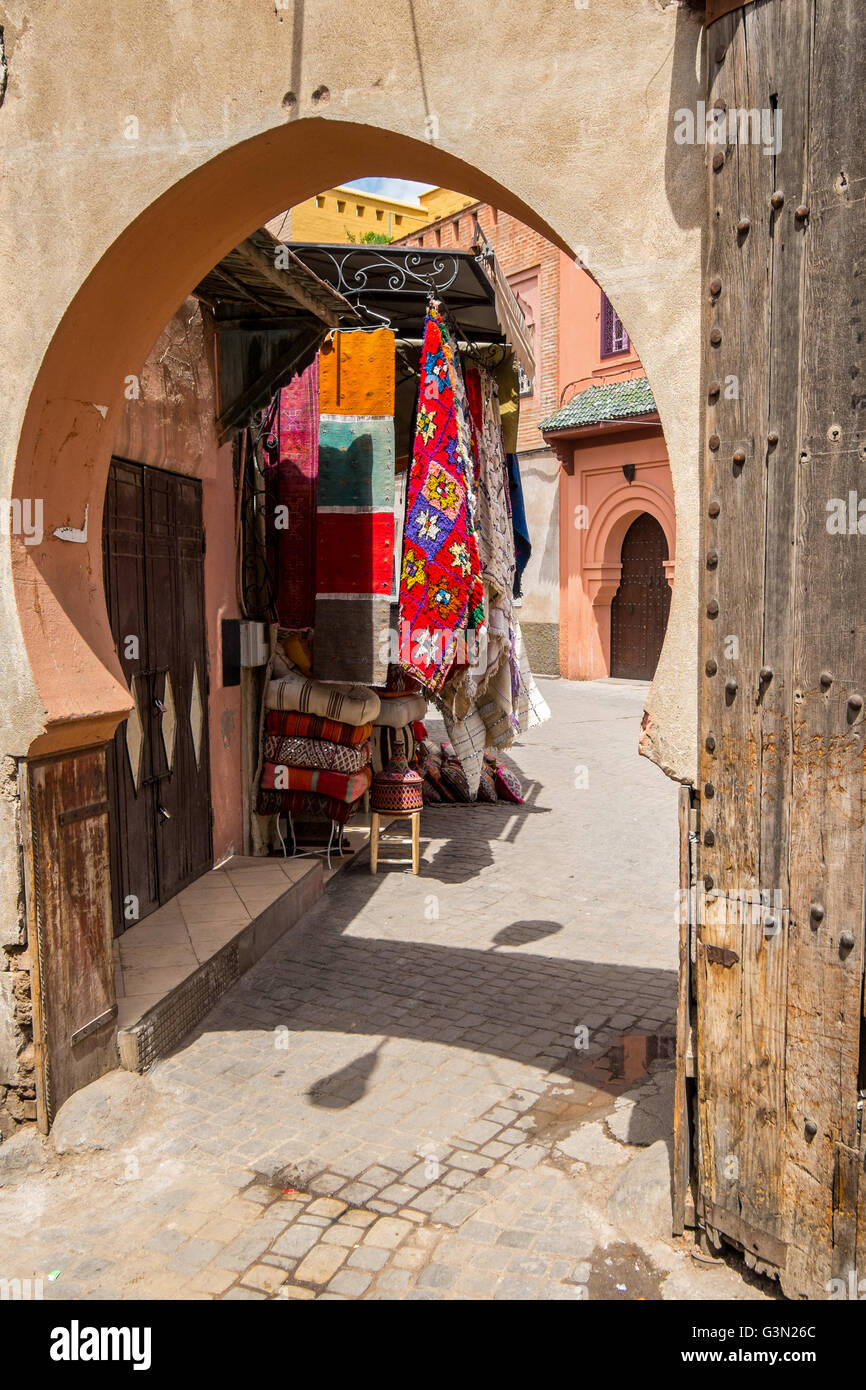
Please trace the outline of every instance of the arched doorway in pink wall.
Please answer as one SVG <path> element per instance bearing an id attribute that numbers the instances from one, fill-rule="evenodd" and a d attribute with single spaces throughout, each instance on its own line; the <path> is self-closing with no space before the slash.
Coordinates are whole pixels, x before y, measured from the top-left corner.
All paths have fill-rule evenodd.
<path id="1" fill-rule="evenodd" d="M 597 679 L 616 674 L 611 665 L 611 605 L 622 583 L 623 543 L 631 526 L 644 514 L 653 519 L 662 532 L 668 556 L 661 562 L 667 587 L 672 590 L 675 567 L 676 522 L 672 482 L 664 436 L 657 415 L 645 415 L 642 419 L 545 436 L 555 448 L 560 461 L 560 667 L 563 677 L 580 680 Z M 654 673 L 643 659 L 640 678 L 650 678 Z M 668 595 L 658 595 L 665 608 L 665 621 L 669 605 Z"/>
<path id="2" fill-rule="evenodd" d="M 630 525 L 622 542 L 620 584 L 611 604 L 610 676 L 651 681 L 659 660 L 670 609 L 671 592 L 664 566 L 669 557 L 666 537 L 660 524 L 649 512 L 642 512 Z"/>

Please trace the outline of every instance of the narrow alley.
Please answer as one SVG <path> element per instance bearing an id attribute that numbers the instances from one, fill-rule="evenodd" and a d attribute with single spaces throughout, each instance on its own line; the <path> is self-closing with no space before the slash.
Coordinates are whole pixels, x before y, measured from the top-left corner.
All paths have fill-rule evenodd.
<path id="1" fill-rule="evenodd" d="M 765 1297 L 767 1288 L 731 1262 L 698 1263 L 692 1239 L 672 1240 L 667 1185 L 676 1004 L 677 788 L 637 753 L 644 683 L 541 681 L 553 718 L 524 737 L 510 754 L 526 795 L 525 805 L 429 806 L 423 812 L 421 874 L 385 861 L 372 877 L 365 851 L 344 866 L 309 913 L 246 975 L 175 1052 L 143 1076 L 114 1071 L 69 1103 L 48 1140 L 33 1135 L 30 1173 L 0 1172 L 0 1265 L 10 1276 L 44 1279 L 46 1298 L 688 1299 Z"/>

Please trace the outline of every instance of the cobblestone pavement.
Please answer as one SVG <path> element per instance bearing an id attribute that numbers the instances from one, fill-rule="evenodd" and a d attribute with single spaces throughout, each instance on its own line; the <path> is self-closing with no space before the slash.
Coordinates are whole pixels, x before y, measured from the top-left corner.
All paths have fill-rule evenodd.
<path id="1" fill-rule="evenodd" d="M 670 1136 L 676 952 L 676 787 L 635 752 L 645 686 L 543 681 L 554 719 L 513 750 L 527 804 L 425 809 L 421 875 L 386 863 L 371 877 L 365 855 L 335 879 L 310 913 L 223 999 L 189 1040 L 145 1078 L 121 1077 L 143 1107 L 132 1134 L 107 1126 L 104 1149 L 58 1158 L 49 1149 L 42 1170 L 0 1189 L 0 1270 L 19 1277 L 60 1276 L 45 1285 L 49 1297 L 520 1299 L 763 1297 L 732 1267 L 698 1265 L 690 1256 L 691 1240 L 673 1241 L 647 1205 L 636 1229 L 612 1218 L 608 1199 L 649 1144 Z"/>

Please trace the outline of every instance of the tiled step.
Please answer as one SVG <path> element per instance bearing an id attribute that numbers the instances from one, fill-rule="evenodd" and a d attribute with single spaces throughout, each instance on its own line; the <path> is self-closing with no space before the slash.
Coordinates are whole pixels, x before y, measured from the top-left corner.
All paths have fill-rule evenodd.
<path id="1" fill-rule="evenodd" d="M 117 942 L 118 1008 L 118 1047 L 121 1065 L 130 1071 L 143 1072 L 158 1058 L 167 1055 L 206 1015 L 221 996 L 292 927 L 322 893 L 324 884 L 323 864 L 318 858 L 288 859 L 234 858 L 195 882 L 158 911 L 125 933 Z"/>

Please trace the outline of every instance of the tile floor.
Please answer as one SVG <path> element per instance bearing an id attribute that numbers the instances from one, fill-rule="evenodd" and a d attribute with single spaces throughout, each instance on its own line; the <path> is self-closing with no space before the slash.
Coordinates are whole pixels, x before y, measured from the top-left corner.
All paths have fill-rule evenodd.
<path id="1" fill-rule="evenodd" d="M 118 1028 L 130 1026 L 284 894 L 311 871 L 316 860 L 309 858 L 282 859 L 235 856 L 189 885 L 167 903 L 114 941 L 116 991 L 118 1002 Z"/>

